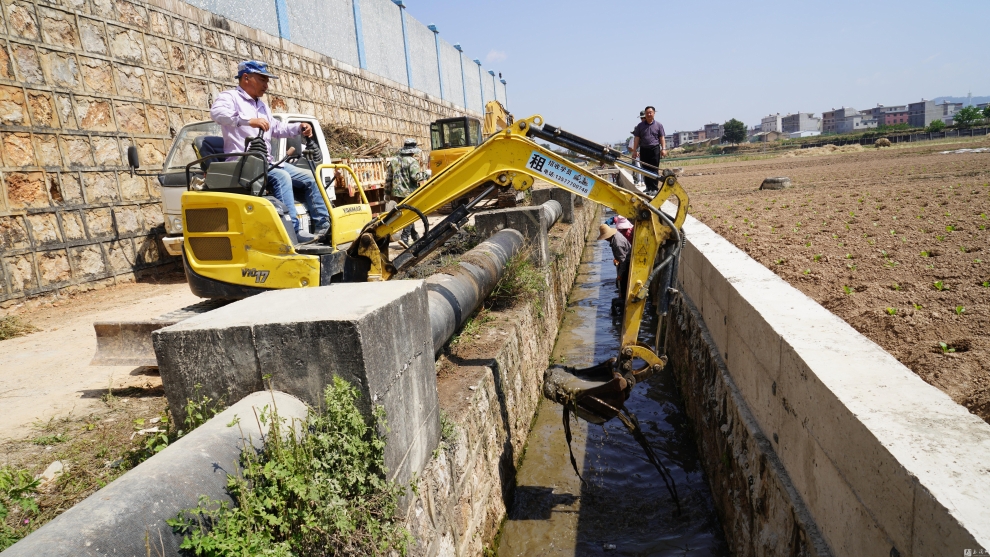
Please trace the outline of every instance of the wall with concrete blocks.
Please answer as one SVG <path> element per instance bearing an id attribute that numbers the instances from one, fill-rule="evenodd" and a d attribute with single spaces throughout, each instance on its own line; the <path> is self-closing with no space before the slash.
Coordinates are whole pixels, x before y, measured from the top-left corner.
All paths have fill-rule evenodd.
<path id="1" fill-rule="evenodd" d="M 375 9 L 385 14 L 379 23 L 369 14 L 370 22 L 385 29 L 374 67 L 362 70 L 356 61 L 357 46 L 351 2 L 288 1 L 301 45 L 270 32 L 279 28 L 259 24 L 257 29 L 237 22 L 236 18 L 268 18 L 275 13 L 274 2 L 264 2 L 245 11 L 245 2 L 205 0 L 195 2 L 214 13 L 177 0 L 4 0 L 0 14 L 0 302 L 5 306 L 39 293 L 84 289 L 126 278 L 168 260 L 157 241 L 163 225 L 157 180 L 126 173 L 126 149 L 132 142 L 138 147 L 145 170 L 161 164 L 170 144 L 170 135 L 185 123 L 208 118 L 209 103 L 218 92 L 233 87 L 237 62 L 246 58 L 266 59 L 283 79 L 273 81 L 267 100 L 274 110 L 310 113 L 327 122 L 345 123 L 371 137 L 390 140 L 396 146 L 407 136 L 428 142 L 428 124 L 435 119 L 465 114 L 463 95 L 441 100 L 434 33 L 408 17 L 407 24 L 430 35 L 419 50 L 433 57 L 422 64 L 438 85 L 408 85 L 403 55 L 400 78 L 395 49 L 401 42 L 400 7 L 387 0 L 375 0 Z M 334 21 L 333 32 L 311 25 L 315 21 Z M 377 29 L 365 27 L 365 34 L 377 37 Z M 480 102 L 472 113 L 479 116 Z"/>
<path id="2" fill-rule="evenodd" d="M 811 554 L 845 556 L 876 555 L 920 556 L 959 555 L 966 549 L 990 548 L 990 480 L 986 459 L 990 451 L 990 426 L 910 371 L 874 343 L 690 216 L 684 227 L 688 241 L 679 266 L 679 283 L 687 301 L 674 307 L 676 317 L 669 342 L 689 406 L 696 405 L 694 416 L 707 457 L 708 471 L 729 539 L 740 541 L 739 555 L 783 555 L 801 539 Z M 699 327 L 687 326 L 695 318 Z"/>

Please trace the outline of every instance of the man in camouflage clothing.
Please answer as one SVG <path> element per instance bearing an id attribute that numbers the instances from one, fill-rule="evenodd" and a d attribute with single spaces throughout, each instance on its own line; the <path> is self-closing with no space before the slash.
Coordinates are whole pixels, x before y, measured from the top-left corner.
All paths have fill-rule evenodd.
<path id="1" fill-rule="evenodd" d="M 403 147 L 396 156 L 389 160 L 386 173 L 386 187 L 391 199 L 396 205 L 401 205 L 404 199 L 419 187 L 419 183 L 424 177 L 418 160 L 416 156 L 420 151 L 415 140 L 405 140 Z M 420 235 L 412 224 L 402 230 L 400 237 L 403 242 L 408 245 L 411 237 L 412 241 L 417 241 Z"/>

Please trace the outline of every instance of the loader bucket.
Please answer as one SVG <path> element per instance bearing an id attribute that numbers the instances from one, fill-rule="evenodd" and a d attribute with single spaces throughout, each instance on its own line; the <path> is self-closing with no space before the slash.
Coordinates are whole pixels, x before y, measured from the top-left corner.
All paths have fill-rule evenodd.
<path id="1" fill-rule="evenodd" d="M 154 319 L 143 321 L 110 321 L 94 323 L 97 342 L 97 351 L 90 365 L 107 366 L 139 366 L 158 367 L 157 361 L 152 341 L 152 333 L 156 330 L 169 326 L 194 316 L 228 304 L 228 300 L 213 299 L 200 302 L 162 315 Z"/>
<path id="2" fill-rule="evenodd" d="M 144 366 L 157 367 L 157 362 L 152 342 L 151 333 L 156 330 L 173 324 L 176 322 L 160 321 L 124 321 L 120 322 L 95 322 L 94 327 L 97 340 L 97 351 L 90 365 L 107 366 Z"/>

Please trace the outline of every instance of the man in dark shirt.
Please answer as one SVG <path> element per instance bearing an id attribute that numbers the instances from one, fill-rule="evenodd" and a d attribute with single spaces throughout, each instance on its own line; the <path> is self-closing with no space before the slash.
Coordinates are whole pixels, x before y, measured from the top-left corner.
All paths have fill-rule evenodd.
<path id="1" fill-rule="evenodd" d="M 616 229 L 612 228 L 605 224 L 601 224 L 598 240 L 602 240 L 608 242 L 612 251 L 613 257 L 613 262 L 617 268 L 617 273 L 616 280 L 620 297 L 624 299 L 628 280 L 629 260 L 629 255 L 631 251 L 631 244 L 622 234 L 618 234 Z"/>
<path id="2" fill-rule="evenodd" d="M 634 143 L 631 153 L 633 159 L 639 158 L 646 170 L 656 173 L 661 158 L 667 156 L 664 127 L 655 118 L 655 107 L 647 106 L 645 110 L 645 119 L 640 122 L 633 131 Z M 645 193 L 652 195 L 658 194 L 658 180 L 647 177 L 645 178 L 646 188 Z"/>

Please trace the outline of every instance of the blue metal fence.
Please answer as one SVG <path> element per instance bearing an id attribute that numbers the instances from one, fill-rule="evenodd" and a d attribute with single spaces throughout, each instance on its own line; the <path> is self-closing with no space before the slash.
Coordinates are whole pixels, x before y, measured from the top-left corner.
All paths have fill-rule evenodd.
<path id="1" fill-rule="evenodd" d="M 474 60 L 478 66 L 476 79 L 460 44 L 452 46 L 441 38 L 436 26 L 422 24 L 408 14 L 404 0 L 270 0 L 252 4 L 237 0 L 185 0 L 190 4 L 250 27 L 258 29 L 343 62 L 435 96 L 472 111 L 481 112 L 486 101 L 496 99 L 507 102 L 506 82 L 496 70 L 483 70 L 479 59 Z"/>

